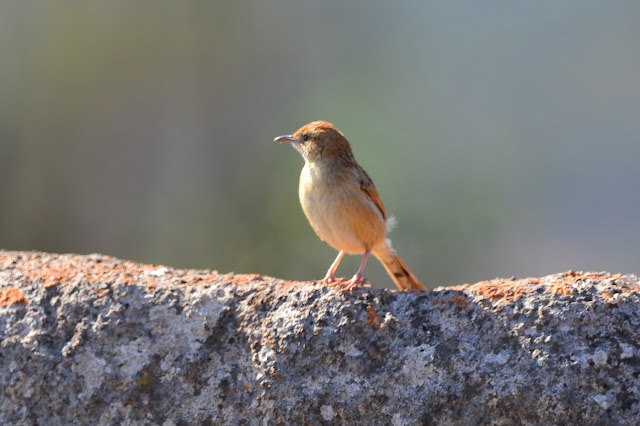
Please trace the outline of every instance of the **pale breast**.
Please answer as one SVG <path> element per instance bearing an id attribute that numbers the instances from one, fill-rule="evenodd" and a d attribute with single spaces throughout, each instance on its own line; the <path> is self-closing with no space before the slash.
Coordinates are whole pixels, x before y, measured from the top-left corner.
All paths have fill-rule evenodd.
<path id="1" fill-rule="evenodd" d="M 335 249 L 354 254 L 364 252 L 366 248 L 372 248 L 384 242 L 386 234 L 385 224 L 379 209 L 361 191 L 357 182 L 346 182 L 322 176 L 322 171 L 306 164 L 300 176 L 299 195 L 301 205 L 306 216 L 317 235 Z"/>

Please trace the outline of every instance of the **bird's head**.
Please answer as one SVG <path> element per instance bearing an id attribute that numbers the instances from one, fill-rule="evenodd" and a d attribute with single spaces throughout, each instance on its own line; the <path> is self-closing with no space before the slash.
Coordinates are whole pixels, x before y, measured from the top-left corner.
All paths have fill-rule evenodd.
<path id="1" fill-rule="evenodd" d="M 342 133 L 330 123 L 325 121 L 315 121 L 301 127 L 293 135 L 283 135 L 275 138 L 274 142 L 282 142 L 291 143 L 293 147 L 301 153 L 306 162 L 310 163 L 314 163 L 322 161 L 333 161 L 338 160 L 353 161 L 353 156 L 349 142 Z"/>

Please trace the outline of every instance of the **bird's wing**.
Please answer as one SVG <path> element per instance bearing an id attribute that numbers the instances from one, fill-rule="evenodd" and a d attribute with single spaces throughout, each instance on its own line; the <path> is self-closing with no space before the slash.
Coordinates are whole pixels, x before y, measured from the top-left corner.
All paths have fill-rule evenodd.
<path id="1" fill-rule="evenodd" d="M 358 173 L 360 188 L 363 193 L 371 200 L 380 211 L 382 215 L 383 219 L 387 220 L 387 216 L 384 204 L 372 180 L 366 171 L 362 167 L 358 167 Z"/>

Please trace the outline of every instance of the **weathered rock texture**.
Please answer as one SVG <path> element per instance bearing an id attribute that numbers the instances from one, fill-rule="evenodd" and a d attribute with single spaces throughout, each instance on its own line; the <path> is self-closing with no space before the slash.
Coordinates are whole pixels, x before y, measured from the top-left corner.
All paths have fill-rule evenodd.
<path id="1" fill-rule="evenodd" d="M 0 424 L 328 424 L 347 423 L 380 424 L 637 424 L 640 418 L 640 288 L 637 276 L 571 272 L 540 278 L 498 280 L 423 293 L 406 293 L 362 288 L 345 295 L 325 286 L 250 275 L 219 274 L 211 271 L 180 270 L 125 261 L 101 255 L 86 256 L 0 251 Z"/>

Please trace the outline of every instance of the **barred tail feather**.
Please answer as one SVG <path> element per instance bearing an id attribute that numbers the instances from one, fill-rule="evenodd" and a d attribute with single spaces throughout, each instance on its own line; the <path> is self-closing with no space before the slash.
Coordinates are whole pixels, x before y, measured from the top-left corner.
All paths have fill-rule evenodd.
<path id="1" fill-rule="evenodd" d="M 407 266 L 393 250 L 389 244 L 382 249 L 374 251 L 373 254 L 377 257 L 384 267 L 399 289 L 404 290 L 427 290 Z"/>

